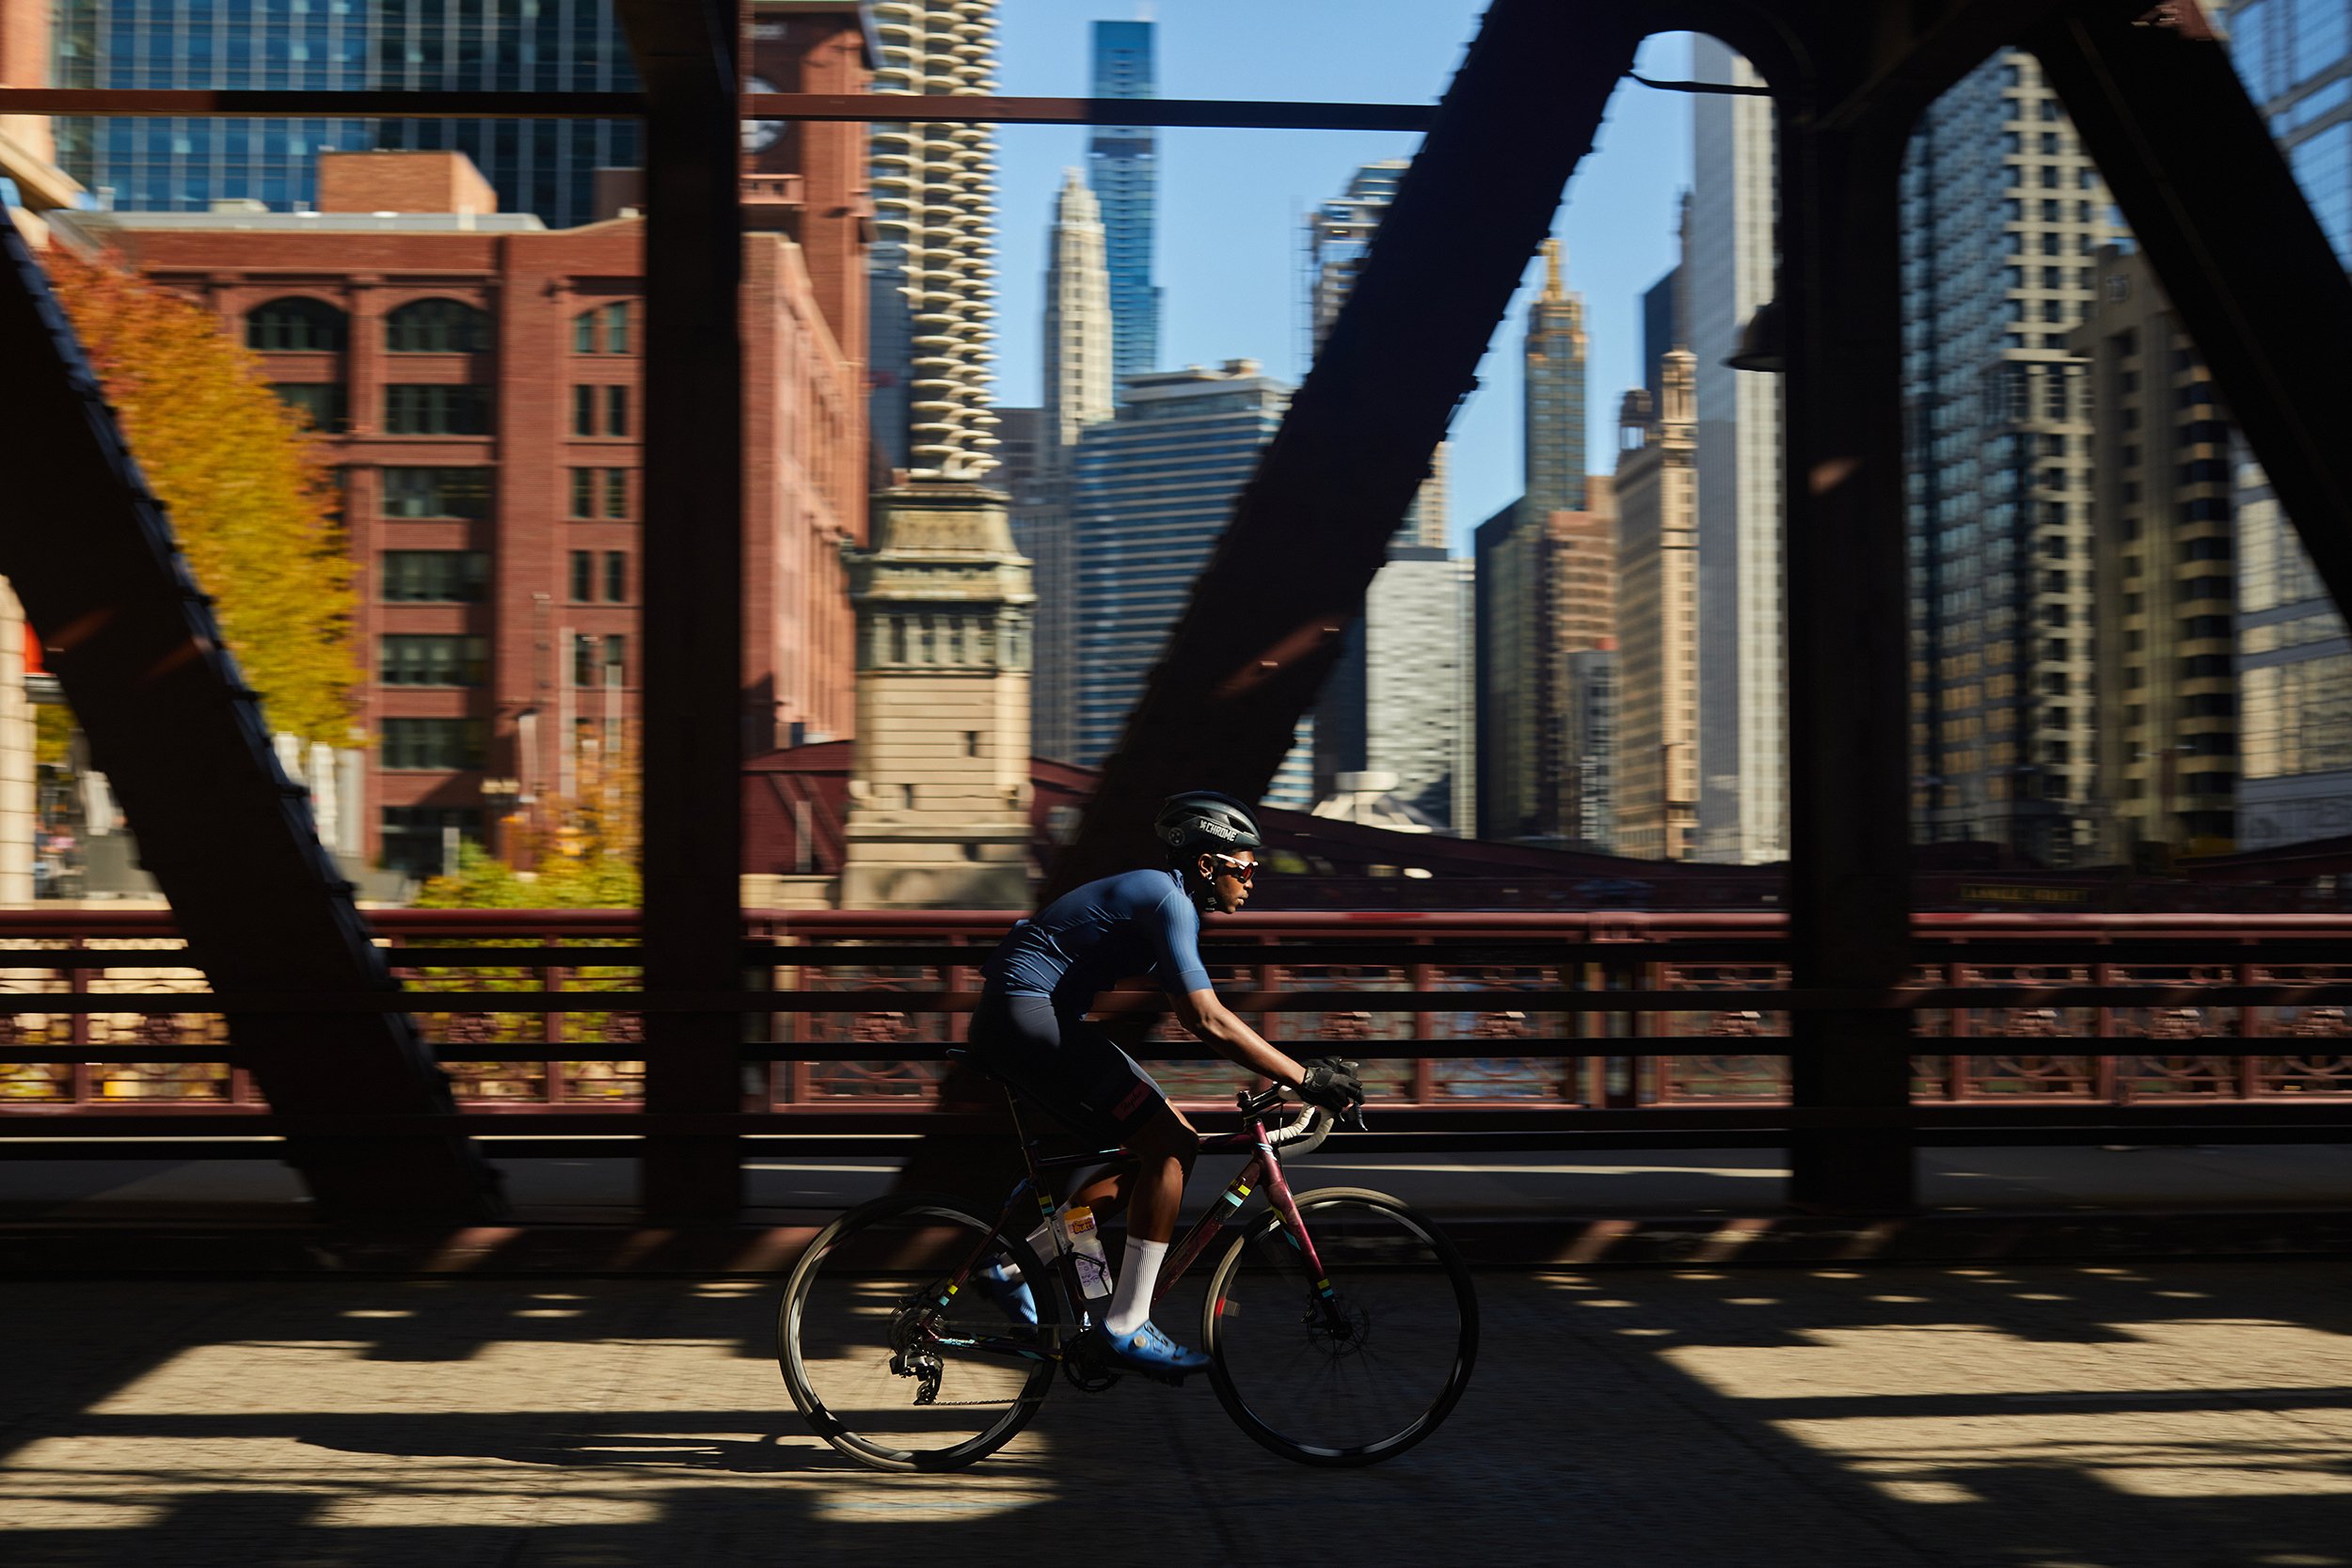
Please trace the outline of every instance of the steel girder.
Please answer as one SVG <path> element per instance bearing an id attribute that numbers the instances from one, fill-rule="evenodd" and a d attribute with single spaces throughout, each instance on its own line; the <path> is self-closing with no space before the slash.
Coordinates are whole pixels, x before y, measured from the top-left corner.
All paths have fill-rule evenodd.
<path id="1" fill-rule="evenodd" d="M 12 484 L 7 527 L 0 529 L 0 571 L 12 580 L 92 750 L 138 835 L 143 863 L 169 899 L 191 960 L 219 991 L 315 994 L 324 1005 L 381 1004 L 383 1010 L 233 1018 L 233 1053 L 280 1114 L 450 1114 L 452 1096 L 332 859 L 319 843 L 304 789 L 285 777 L 260 710 L 131 453 L 44 277 L 14 226 L 0 218 L 0 360 L 10 375 L 9 415 L 0 421 L 0 466 Z M 501 1210 L 495 1175 L 453 1129 L 447 1136 L 294 1136 L 285 1149 L 326 1219 L 451 1224 L 495 1217 Z"/>
<path id="2" fill-rule="evenodd" d="M 643 573 L 644 965 L 647 990 L 672 994 L 727 992 L 742 983 L 739 895 L 744 446 L 739 300 L 742 265 L 737 6 L 723 0 L 620 0 L 618 7 L 645 88 L 646 198 Z M 648 1018 L 647 1111 L 725 1112 L 741 1108 L 743 1082 L 735 1016 L 652 1011 Z M 641 1168 L 643 1204 L 651 1215 L 679 1219 L 733 1219 L 740 1204 L 739 1139 L 720 1135 L 649 1137 Z"/>

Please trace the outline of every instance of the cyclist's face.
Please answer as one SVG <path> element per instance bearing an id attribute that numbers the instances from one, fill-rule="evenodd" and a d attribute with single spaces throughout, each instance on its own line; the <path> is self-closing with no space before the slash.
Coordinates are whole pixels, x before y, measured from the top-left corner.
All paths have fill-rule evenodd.
<path id="1" fill-rule="evenodd" d="M 1255 850 L 1242 849 L 1231 853 L 1202 855 L 1200 863 L 1202 874 L 1209 882 L 1218 908 L 1223 912 L 1234 912 L 1244 906 L 1251 895 L 1256 858 Z"/>

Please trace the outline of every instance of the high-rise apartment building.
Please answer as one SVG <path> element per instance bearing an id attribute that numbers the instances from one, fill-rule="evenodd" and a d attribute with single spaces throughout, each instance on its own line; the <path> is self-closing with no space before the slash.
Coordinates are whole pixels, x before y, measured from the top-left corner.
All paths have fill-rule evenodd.
<path id="1" fill-rule="evenodd" d="M 2211 380 L 2143 255 L 2110 245 L 2096 254 L 2093 300 L 2069 346 L 2087 362 L 2088 386 L 2066 393 L 2089 396 L 2093 409 L 2090 575 L 2095 587 L 2095 645 L 2089 705 L 2096 714 L 2096 782 L 2113 825 L 2103 855 L 2141 860 L 2148 846 L 2202 854 L 2232 846 L 2237 737 L 2233 610 L 2236 595 L 2229 429 L 2215 405 Z"/>
<path id="2" fill-rule="evenodd" d="M 1915 830 L 1931 839 L 1995 841 L 2048 863 L 2066 864 L 2093 843 L 2101 811 L 2094 800 L 2089 400 L 2075 391 L 2081 368 L 2068 340 L 2091 302 L 2094 251 L 2118 236 L 2106 190 L 2031 55 L 2007 50 L 1985 62 L 1943 95 L 1919 121 L 1902 172 L 1907 521 L 1912 578 Z"/>
<path id="3" fill-rule="evenodd" d="M 1567 835 L 1579 846 L 1602 854 L 1616 852 L 1614 770 L 1616 763 L 1616 656 L 1613 638 L 1601 646 L 1571 653 L 1566 659 L 1567 764 L 1574 779 L 1575 809 Z"/>
<path id="4" fill-rule="evenodd" d="M 1052 448 L 1062 452 L 1073 448 L 1081 429 L 1112 417 L 1116 329 L 1105 248 L 1106 231 L 1097 197 L 1071 168 L 1057 197 L 1050 234 L 1043 318 L 1043 413 Z"/>
<path id="5" fill-rule="evenodd" d="M 1587 341 L 1582 296 L 1565 289 L 1565 245 L 1555 237 L 1542 244 L 1546 281 L 1530 306 L 1522 349 L 1524 375 L 1523 425 L 1525 487 L 1523 504 L 1533 515 L 1585 511 Z"/>
<path id="6" fill-rule="evenodd" d="M 1693 97 L 1693 185 L 1684 214 L 1681 274 L 1689 303 L 1686 345 L 1694 356 L 1700 617 L 1698 858 L 1731 864 L 1782 861 L 1788 854 L 1788 769 L 1781 385 L 1777 376 L 1732 370 L 1727 364 L 1748 322 L 1774 294 L 1776 179 L 1772 101 L 1762 97 L 1704 94 Z M 1750 86 L 1760 80 L 1748 62 L 1710 37 L 1694 44 L 1694 75 L 1700 80 Z M 1654 406 L 1663 412 L 1662 372 Z"/>
<path id="7" fill-rule="evenodd" d="M 1616 605 L 1617 681 L 1616 750 L 1613 777 L 1616 852 L 1638 858 L 1685 860 L 1695 856 L 1699 793 L 1699 698 L 1698 509 L 1692 354 L 1677 349 L 1664 360 L 1663 401 L 1653 413 L 1640 391 L 1626 396 L 1615 480 L 1618 518 Z"/>
<path id="8" fill-rule="evenodd" d="M 631 56 L 609 0 L 518 7 L 491 0 L 361 0 L 312 5 L 196 5 L 178 0 L 58 0 L 57 85 L 98 87 L 421 91 L 478 90 L 628 91 L 638 85 Z M 149 119 L 75 117 L 58 121 L 60 165 L 111 205 L 125 211 L 201 213 L 221 200 L 258 201 L 273 211 L 300 211 L 314 200 L 313 169 L 319 153 L 376 149 L 464 150 L 497 191 L 502 212 L 534 214 L 555 229 L 585 224 L 595 215 L 594 171 L 640 163 L 636 120 L 563 120 Z"/>
<path id="9" fill-rule="evenodd" d="M 1230 520 L 1234 501 L 1282 420 L 1292 389 L 1246 358 L 1216 368 L 1151 372 L 1131 378 L 1116 419 L 1083 430 L 1073 465 L 1071 504 L 1076 572 L 1075 764 L 1097 768 L 1115 746 L 1176 621 L 1189 603 L 1195 581 Z M 1295 748 L 1265 799 L 1270 804 L 1306 806 L 1312 804 L 1312 723 L 1302 720 Z"/>
<path id="10" fill-rule="evenodd" d="M 2352 832 L 2352 646 L 2344 614 L 2333 602 L 2259 465 L 2239 448 L 2233 483 L 2237 594 L 2235 656 L 2238 693 L 2237 847 L 2251 850 Z M 2338 257 L 2352 266 L 2352 3 L 2343 0 L 2296 5 L 2285 0 L 2241 0 L 2227 10 L 2233 62 L 2271 129 Z"/>
<path id="11" fill-rule="evenodd" d="M 1409 161 L 1395 158 L 1368 164 L 1356 170 L 1343 193 L 1322 203 L 1307 219 L 1308 305 L 1311 347 L 1318 350 L 1338 315 L 1366 259 L 1381 221 L 1392 200 Z M 1431 455 L 1431 469 L 1395 534 L 1395 543 L 1442 548 L 1447 546 L 1447 449 L 1442 442 Z"/>
<path id="12" fill-rule="evenodd" d="M 1316 785 L 1319 798 L 1332 794 L 1342 774 L 1374 772 L 1394 777 L 1389 793 L 1449 831 L 1468 837 L 1474 830 L 1474 734 L 1473 563 L 1431 546 L 1397 546 L 1367 591 L 1363 615 L 1352 627 L 1315 711 Z"/>
<path id="13" fill-rule="evenodd" d="M 1042 352 L 1044 402 L 1034 417 L 1034 462 L 1017 465 L 1008 451 L 1005 483 L 1014 501 L 1014 537 L 1034 564 L 1037 645 L 1031 687 L 1033 746 L 1037 754 L 1065 761 L 1074 754 L 1076 738 L 1074 544 L 1069 501 L 1071 468 L 1080 433 L 1112 417 L 1113 322 L 1104 258 L 1104 231 L 1094 195 L 1071 169 L 1057 198 L 1046 277 Z"/>
<path id="14" fill-rule="evenodd" d="M 308 214 L 56 214 L 52 221 L 79 245 L 116 249 L 150 277 L 203 303 L 254 353 L 282 399 L 309 413 L 342 480 L 342 518 L 361 595 L 354 640 L 369 672 L 358 718 L 372 739 L 364 788 L 368 855 L 412 872 L 438 869 L 446 830 L 482 840 L 491 812 L 533 812 L 579 788 L 590 750 L 632 742 L 638 714 L 644 225 L 631 219 L 552 231 L 532 215 L 499 214 L 487 186 L 459 154 L 377 152 L 330 156 L 315 182 L 321 211 Z M 864 539 L 867 490 L 859 434 L 860 362 L 837 341 L 799 245 L 779 232 L 742 235 L 746 446 L 742 743 L 747 753 L 852 729 L 851 624 L 840 546 Z M 514 793 L 485 792 L 488 779 L 514 780 Z"/>
<path id="15" fill-rule="evenodd" d="M 904 453 L 890 455 L 914 476 L 969 482 L 992 468 L 994 416 L 989 394 L 995 190 L 993 131 L 982 124 L 878 122 L 871 126 L 872 187 L 877 245 L 871 273 L 874 287 L 903 298 L 910 336 L 903 363 L 875 362 L 877 388 L 905 388 Z M 873 0 L 871 13 L 882 56 L 872 83 L 875 93 L 988 95 L 995 90 L 995 0 Z M 884 398 L 875 411 L 875 425 L 886 451 L 895 438 L 896 399 Z"/>
<path id="16" fill-rule="evenodd" d="M 1153 280 L 1158 170 L 1156 128 L 1147 126 L 1098 126 L 1089 139 L 1089 181 L 1099 202 L 1105 236 L 1110 308 L 1114 334 L 1114 380 L 1156 368 L 1163 293 Z M 1149 21 L 1097 21 L 1092 24 L 1092 96 L 1103 99 L 1150 99 L 1157 96 L 1154 59 L 1154 24 Z"/>
<path id="17" fill-rule="evenodd" d="M 1569 763 L 1566 660 L 1579 652 L 1606 645 L 1614 633 L 1617 531 L 1613 482 L 1609 475 L 1586 476 L 1587 511 L 1537 514 L 1515 500 L 1481 525 L 1474 535 L 1478 835 L 1497 839 L 1573 838 L 1583 809 L 1576 793 L 1581 776 Z"/>

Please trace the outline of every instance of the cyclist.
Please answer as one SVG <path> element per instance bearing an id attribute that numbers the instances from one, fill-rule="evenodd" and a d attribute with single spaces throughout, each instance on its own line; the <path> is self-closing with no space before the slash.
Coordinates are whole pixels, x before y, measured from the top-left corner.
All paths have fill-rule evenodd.
<path id="1" fill-rule="evenodd" d="M 1082 885 L 1016 926 L 984 965 L 985 987 L 969 1033 L 969 1051 L 979 1062 L 1079 1132 L 1122 1146 L 1128 1158 L 1069 1198 L 1103 1213 L 1129 1209 L 1128 1234 L 1100 1341 L 1113 1362 L 1150 1374 L 1179 1374 L 1207 1366 L 1207 1356 L 1175 1344 L 1149 1320 L 1151 1303 L 1200 1137 L 1135 1059 L 1085 1019 L 1102 990 L 1126 976 L 1148 972 L 1167 991 L 1183 1026 L 1222 1056 L 1298 1092 L 1308 1102 L 1343 1113 L 1364 1098 L 1361 1085 L 1347 1064 L 1329 1059 L 1302 1064 L 1274 1047 L 1218 1000 L 1199 952 L 1200 916 L 1238 911 L 1249 898 L 1262 836 L 1250 808 L 1228 795 L 1194 790 L 1166 800 L 1153 824 L 1168 866 L 1129 871 Z M 1036 1321 L 1028 1288 L 1001 1265 L 988 1283 L 1013 1315 Z M 1041 1257 L 1052 1257 L 1049 1228 L 1041 1226 L 1030 1244 Z"/>

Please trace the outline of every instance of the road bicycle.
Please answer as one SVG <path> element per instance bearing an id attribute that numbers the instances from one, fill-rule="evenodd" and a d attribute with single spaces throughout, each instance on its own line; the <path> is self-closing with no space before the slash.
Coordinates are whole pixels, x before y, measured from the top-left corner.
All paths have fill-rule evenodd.
<path id="1" fill-rule="evenodd" d="M 1201 1138 L 1200 1154 L 1247 1153 L 1246 1165 L 1168 1253 L 1154 1298 L 1154 1310 L 1223 1229 L 1235 1232 L 1208 1276 L 1199 1338 L 1217 1399 L 1248 1435 L 1281 1457 L 1311 1465 L 1363 1465 L 1397 1456 L 1435 1432 L 1460 1401 L 1475 1362 L 1480 1319 L 1471 1277 L 1455 1248 L 1434 1225 L 1391 1196 L 1336 1186 L 1294 1196 L 1281 1163 L 1313 1152 L 1338 1125 L 1332 1112 L 1291 1103 L 1272 1089 L 1236 1095 L 1240 1130 Z M 1026 1171 L 993 1219 L 953 1196 L 897 1193 L 850 1211 L 821 1231 L 790 1272 L 777 1321 L 778 1356 L 792 1399 L 817 1433 L 842 1452 L 883 1471 L 943 1471 L 971 1465 L 998 1449 L 1033 1420 L 1057 1374 L 1086 1392 L 1103 1392 L 1120 1379 L 1085 1330 L 1107 1302 L 1089 1302 L 1057 1226 L 1056 1257 L 1040 1259 L 1025 1239 L 1057 1206 L 1051 1177 L 1118 1160 L 1118 1149 L 1042 1159 L 1011 1098 Z M 997 1265 L 1031 1287 L 1038 1324 L 1018 1323 L 978 1272 Z"/>

